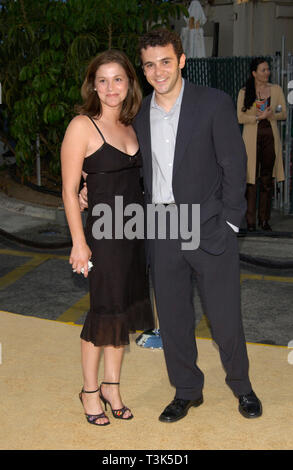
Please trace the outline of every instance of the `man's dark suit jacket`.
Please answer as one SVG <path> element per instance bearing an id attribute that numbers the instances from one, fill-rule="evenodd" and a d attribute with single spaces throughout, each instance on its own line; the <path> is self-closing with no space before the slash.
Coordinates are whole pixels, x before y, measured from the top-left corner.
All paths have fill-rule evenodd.
<path id="1" fill-rule="evenodd" d="M 247 156 L 237 120 L 235 107 L 231 98 L 225 93 L 216 89 L 197 86 L 186 81 L 183 95 L 176 140 L 172 182 L 174 198 L 177 205 L 182 204 L 200 204 L 201 224 L 200 248 L 212 254 L 217 255 L 225 251 L 228 230 L 232 230 L 227 221 L 239 227 L 245 214 L 246 208 L 245 192 L 246 188 L 246 170 Z M 134 124 L 143 158 L 143 173 L 146 204 L 150 204 L 152 200 L 152 166 L 150 116 L 150 110 L 151 94 L 144 99 L 140 112 L 135 119 Z"/>

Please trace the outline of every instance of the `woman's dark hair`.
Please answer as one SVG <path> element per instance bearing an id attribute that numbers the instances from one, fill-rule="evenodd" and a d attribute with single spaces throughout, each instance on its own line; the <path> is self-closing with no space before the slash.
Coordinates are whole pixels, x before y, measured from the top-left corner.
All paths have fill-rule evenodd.
<path id="1" fill-rule="evenodd" d="M 244 105 L 242 109 L 243 112 L 245 112 L 249 109 L 250 109 L 256 99 L 255 82 L 254 76 L 253 76 L 252 72 L 257 70 L 258 66 L 262 63 L 267 62 L 266 58 L 260 57 L 253 59 L 253 60 L 250 65 L 250 75 L 247 81 L 246 80 L 245 88 Z"/>
<path id="2" fill-rule="evenodd" d="M 183 49 L 180 37 L 175 31 L 170 31 L 166 29 L 156 29 L 144 34 L 139 38 L 138 47 L 138 51 L 140 56 L 142 49 L 147 49 L 147 47 L 166 46 L 172 44 L 179 63 L 179 60 L 183 53 Z"/>
<path id="3" fill-rule="evenodd" d="M 81 89 L 81 93 L 84 103 L 76 108 L 77 112 L 94 117 L 94 116 L 99 117 L 102 113 L 102 106 L 97 92 L 94 90 L 95 84 L 96 73 L 100 66 L 111 63 L 116 63 L 122 66 L 129 80 L 129 84 L 128 93 L 123 103 L 119 119 L 122 124 L 129 125 L 140 109 L 142 98 L 142 94 L 136 73 L 129 59 L 122 51 L 116 50 L 108 50 L 101 53 L 91 61 L 87 69 L 86 76 Z"/>

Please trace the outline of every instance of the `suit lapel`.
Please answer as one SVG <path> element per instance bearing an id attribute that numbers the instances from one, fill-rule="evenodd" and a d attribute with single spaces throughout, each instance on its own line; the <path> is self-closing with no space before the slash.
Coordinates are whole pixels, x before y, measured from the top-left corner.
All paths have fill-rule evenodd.
<path id="1" fill-rule="evenodd" d="M 180 113 L 177 131 L 174 159 L 173 174 L 173 178 L 180 165 L 189 141 L 191 138 L 194 127 L 194 123 L 196 119 L 196 109 L 195 92 L 196 88 L 192 85 L 186 81 L 185 82 L 184 90 L 183 94 Z"/>
<path id="2" fill-rule="evenodd" d="M 146 100 L 143 110 L 142 109 L 138 118 L 139 125 L 137 128 L 139 143 L 142 155 L 143 161 L 144 184 L 145 184 L 147 188 L 150 195 L 152 195 L 152 162 L 151 141 L 150 118 L 150 107 L 151 95 L 144 99 Z"/>
<path id="3" fill-rule="evenodd" d="M 193 85 L 186 81 L 185 80 L 185 85 L 182 100 L 176 139 L 174 160 L 173 173 L 173 178 L 184 156 L 185 150 L 192 135 L 194 128 L 194 123 L 196 119 L 197 106 L 196 105 L 196 89 Z M 152 163 L 151 140 L 150 117 L 150 105 L 152 94 L 145 98 L 145 102 L 143 108 L 137 117 L 137 124 L 136 128 L 138 135 L 140 147 L 142 153 L 143 163 L 144 183 L 150 195 L 152 195 Z"/>

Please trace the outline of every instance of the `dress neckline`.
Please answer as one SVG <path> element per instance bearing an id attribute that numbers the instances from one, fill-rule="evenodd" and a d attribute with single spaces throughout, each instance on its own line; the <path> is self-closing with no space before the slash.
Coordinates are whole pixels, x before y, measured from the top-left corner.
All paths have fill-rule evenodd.
<path id="1" fill-rule="evenodd" d="M 91 154 L 89 156 L 85 157 L 85 159 L 89 158 L 93 156 L 98 152 L 102 150 L 102 148 L 106 145 L 112 148 L 118 152 L 123 154 L 129 158 L 135 158 L 139 152 L 140 148 L 134 153 L 136 154 L 131 155 L 126 153 L 114 146 L 105 141 L 104 141 L 101 147 L 100 147 L 95 151 Z"/>
<path id="2" fill-rule="evenodd" d="M 88 116 L 88 117 L 96 128 L 98 132 L 102 138 L 103 142 L 102 146 L 98 149 L 92 154 L 84 158 L 88 158 L 92 156 L 104 147 L 104 145 L 107 145 L 119 152 L 125 155 L 129 158 L 135 158 L 138 153 L 140 149 L 139 147 L 138 149 L 134 155 L 126 154 L 128 153 L 124 152 L 116 147 L 115 147 L 107 142 L 104 137 L 101 131 L 97 125 L 92 117 Z"/>

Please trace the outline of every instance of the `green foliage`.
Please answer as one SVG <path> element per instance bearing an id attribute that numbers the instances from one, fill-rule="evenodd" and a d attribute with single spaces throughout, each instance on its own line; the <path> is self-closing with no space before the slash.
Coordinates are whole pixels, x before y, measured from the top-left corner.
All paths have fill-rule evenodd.
<path id="1" fill-rule="evenodd" d="M 2 84 L 2 100 L 5 105 L 0 119 L 6 120 L 12 136 L 16 142 L 15 152 L 18 165 L 24 177 L 28 177 L 33 173 L 35 165 L 35 143 L 38 134 L 40 138 L 40 149 L 43 165 L 49 167 L 52 174 L 57 176 L 60 171 L 60 146 L 67 126 L 74 113 L 74 105 L 80 101 L 80 89 L 87 64 L 99 52 L 109 48 L 123 49 L 133 62 L 137 63 L 136 51 L 137 39 L 141 33 L 159 25 L 169 26 L 171 18 L 178 18 L 182 13 L 187 14 L 183 5 L 177 2 L 164 2 L 156 0 L 11 0 L 1 0 L 0 15 L 0 80 Z M 1 131 L 0 137 L 7 140 L 10 136 Z"/>

